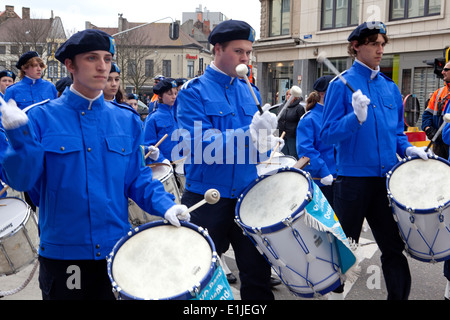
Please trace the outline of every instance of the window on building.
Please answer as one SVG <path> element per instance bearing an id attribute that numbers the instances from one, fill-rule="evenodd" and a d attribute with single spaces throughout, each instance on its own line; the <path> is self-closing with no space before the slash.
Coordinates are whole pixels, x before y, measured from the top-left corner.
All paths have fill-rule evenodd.
<path id="1" fill-rule="evenodd" d="M 441 11 L 441 0 L 390 0 L 390 20 L 398 20 L 415 18 L 428 16 L 439 15 Z"/>
<path id="2" fill-rule="evenodd" d="M 290 35 L 290 0 L 273 0 L 270 4 L 270 37 L 285 35 Z"/>
<path id="3" fill-rule="evenodd" d="M 60 64 L 56 61 L 50 61 L 48 64 L 48 76 L 50 79 L 54 79 L 58 78 L 58 64 Z"/>
<path id="4" fill-rule="evenodd" d="M 152 77 L 154 73 L 154 60 L 145 60 L 145 76 L 148 77 Z"/>
<path id="5" fill-rule="evenodd" d="M 136 75 L 137 71 L 136 61 L 134 60 L 128 60 L 127 67 L 127 76 L 130 77 L 134 77 Z"/>
<path id="6" fill-rule="evenodd" d="M 10 53 L 13 54 L 20 54 L 20 53 L 19 50 L 20 52 L 19 46 L 15 45 L 12 45 L 10 49 Z"/>
<path id="7" fill-rule="evenodd" d="M 194 61 L 188 61 L 187 66 L 187 77 L 190 78 L 194 78 L 195 74 L 194 76 Z"/>
<path id="8" fill-rule="evenodd" d="M 171 62 L 173 61 L 169 60 L 163 60 L 163 75 L 166 77 L 171 77 Z"/>
<path id="9" fill-rule="evenodd" d="M 321 28 L 322 30 L 331 29 L 341 28 L 358 25 L 359 21 L 359 16 L 360 0 L 322 0 L 322 17 Z"/>
<path id="10" fill-rule="evenodd" d="M 5 45 L 1 45 L 0 48 L 0 54 L 6 54 L 6 46 Z"/>

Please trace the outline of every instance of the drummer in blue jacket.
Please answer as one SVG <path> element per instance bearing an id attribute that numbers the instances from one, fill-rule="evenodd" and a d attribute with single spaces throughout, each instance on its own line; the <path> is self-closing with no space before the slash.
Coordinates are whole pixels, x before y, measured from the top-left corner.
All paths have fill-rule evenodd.
<path id="1" fill-rule="evenodd" d="M 158 97 L 156 110 L 146 118 L 144 128 L 144 145 L 149 146 L 155 145 L 167 134 L 167 138 L 158 146 L 163 160 L 166 159 L 170 162 L 172 162 L 179 159 L 180 157 L 177 146 L 179 140 L 177 136 L 178 132 L 178 124 L 176 119 L 175 106 L 174 106 L 177 96 L 178 90 L 176 81 L 171 79 L 163 79 L 156 84 L 153 91 Z"/>
<path id="2" fill-rule="evenodd" d="M 39 221 L 40 239 L 39 252 L 40 272 L 39 279 L 43 299 L 114 299 L 108 275 L 106 258 L 119 239 L 128 233 L 131 227 L 128 218 L 128 198 L 133 199 L 144 211 L 163 217 L 175 225 L 179 225 L 179 219 L 189 219 L 189 215 L 177 217 L 187 210 L 185 206 L 176 205 L 173 196 L 165 192 L 161 182 L 152 179 L 151 169 L 143 164 L 141 147 L 143 139 L 139 115 L 129 107 L 114 106 L 104 101 L 102 90 L 105 86 L 111 67 L 111 62 L 115 51 L 114 40 L 103 31 L 90 29 L 74 34 L 56 51 L 56 58 L 66 65 L 67 69 L 73 76 L 73 83 L 60 98 L 31 108 L 26 114 L 12 102 L 2 106 L 2 122 L 7 132 L 11 145 L 3 162 L 3 166 L 7 181 L 15 190 L 28 190 L 36 186 L 39 197 Z M 75 287 L 67 286 L 72 275 L 68 270 L 72 266 L 77 267 L 80 284 Z"/>
<path id="3" fill-rule="evenodd" d="M 338 176 L 335 185 L 335 194 L 334 209 L 346 235 L 358 243 L 364 218 L 368 221 L 376 241 L 382 253 L 381 261 L 389 299 L 407 299 L 410 291 L 411 279 L 408 263 L 403 253 L 404 247 L 387 198 L 386 173 L 398 163 L 397 153 L 400 157 L 411 156 L 419 156 L 425 160 L 429 159 L 424 149 L 412 146 L 404 133 L 403 108 L 402 98 L 398 88 L 393 81 L 380 72 L 380 63 L 384 52 L 384 48 L 389 39 L 386 33 L 386 26 L 381 22 L 367 22 L 357 27 L 349 37 L 349 54 L 356 59 L 352 67 L 342 75 L 357 92 L 353 93 L 338 79 L 330 83 L 326 96 L 321 137 L 322 141 L 336 147 L 337 170 Z"/>
<path id="4" fill-rule="evenodd" d="M 325 144 L 320 140 L 320 133 L 322 122 L 324 97 L 328 87 L 329 82 L 333 79 L 333 76 L 323 76 L 316 81 L 313 86 L 314 90 L 308 97 L 306 107 L 306 114 L 301 118 L 297 127 L 296 143 L 298 156 L 310 158 L 309 164 L 303 169 L 310 173 L 316 184 L 318 185 L 332 207 L 334 203 L 334 199 L 333 184 L 336 177 L 336 164 L 334 156 L 334 146 Z"/>
<path id="5" fill-rule="evenodd" d="M 16 66 L 19 71 L 19 75 L 20 81 L 8 87 L 5 93 L 5 101 L 14 100 L 19 108 L 23 109 L 29 106 L 48 99 L 57 99 L 57 91 L 55 85 L 48 81 L 42 79 L 42 72 L 46 67 L 42 59 L 40 58 L 38 53 L 34 51 L 29 51 L 22 55 L 16 65 Z"/>
<path id="6" fill-rule="evenodd" d="M 0 97 L 3 98 L 7 87 L 11 86 L 15 82 L 16 76 L 12 71 L 8 70 L 4 70 L 0 71 Z"/>
<path id="7" fill-rule="evenodd" d="M 271 135 L 277 127 L 276 116 L 269 112 L 259 113 L 256 104 L 246 83 L 237 78 L 236 67 L 240 64 L 248 64 L 255 36 L 254 30 L 244 21 L 231 20 L 220 23 L 210 34 L 209 41 L 214 47 L 214 60 L 202 76 L 192 80 L 183 86 L 177 97 L 178 113 L 178 121 L 183 134 L 183 138 L 191 146 L 191 152 L 185 162 L 186 188 L 181 202 L 189 206 L 203 199 L 206 191 L 211 188 L 217 189 L 222 197 L 217 204 L 204 206 L 191 213 L 193 223 L 207 228 L 216 246 L 217 253 L 222 254 L 227 250 L 230 243 L 234 250 L 240 274 L 241 286 L 241 298 L 257 300 L 274 298 L 270 285 L 270 266 L 249 238 L 243 235 L 242 231 L 234 221 L 237 198 L 252 181 L 258 177 L 256 167 L 257 159 L 252 160 L 253 141 L 268 141 L 266 145 L 258 145 L 261 152 L 265 152 L 283 140 Z M 255 94 L 259 95 L 258 89 L 254 87 Z"/>

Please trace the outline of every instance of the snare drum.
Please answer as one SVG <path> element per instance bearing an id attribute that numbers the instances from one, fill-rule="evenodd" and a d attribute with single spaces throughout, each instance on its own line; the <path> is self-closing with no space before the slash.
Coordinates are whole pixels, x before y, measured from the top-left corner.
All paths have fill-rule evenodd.
<path id="1" fill-rule="evenodd" d="M 233 296 L 225 275 L 222 269 L 213 243 L 206 230 L 186 222 L 181 222 L 182 227 L 178 228 L 170 225 L 165 221 L 154 221 L 131 231 L 117 243 L 107 260 L 109 277 L 114 291 L 119 299 L 128 300 L 186 300 L 190 299 L 207 300 L 232 300 Z"/>
<path id="2" fill-rule="evenodd" d="M 427 162 L 416 157 L 404 159 L 393 168 L 387 175 L 387 188 L 391 206 L 402 237 L 406 245 L 407 252 L 415 259 L 426 262 L 437 262 L 449 259 L 450 255 L 450 162 L 438 157 L 431 157 Z"/>
<path id="3" fill-rule="evenodd" d="M 151 222 L 156 220 L 160 220 L 163 218 L 158 216 L 148 214 L 148 213 L 141 209 L 132 199 L 128 199 L 128 211 L 129 221 L 132 226 L 135 227 Z"/>
<path id="4" fill-rule="evenodd" d="M 175 165 L 174 168 L 176 179 L 178 180 L 179 190 L 180 188 L 180 192 L 182 195 L 185 189 L 185 175 L 184 166 L 186 159 L 187 158 L 182 158 L 184 159 L 177 160 Z"/>
<path id="5" fill-rule="evenodd" d="M 148 166 L 152 169 L 153 175 L 153 179 L 158 179 L 164 186 L 165 191 L 174 195 L 176 203 L 180 204 L 181 200 L 180 190 L 178 189 L 172 166 L 170 164 L 162 163 L 155 163 Z"/>
<path id="6" fill-rule="evenodd" d="M 0 275 L 10 275 L 16 273 L 33 262 L 37 258 L 39 241 L 37 218 L 30 208 L 22 199 L 8 197 L 0 199 Z"/>
<path id="7" fill-rule="evenodd" d="M 273 157 L 270 163 L 264 162 L 257 165 L 257 168 L 258 176 L 261 176 L 276 172 L 278 169 L 286 167 L 292 167 L 295 165 L 297 161 L 294 157 L 290 156 L 286 156 L 282 155 L 283 156 L 277 156 Z"/>
<path id="8" fill-rule="evenodd" d="M 294 168 L 281 168 L 276 174 L 265 176 L 251 184 L 239 198 L 236 208 L 236 221 L 247 235 L 251 238 L 259 250 L 267 259 L 281 280 L 294 295 L 309 298 L 319 295 L 324 295 L 340 286 L 346 272 L 356 264 L 356 258 L 347 245 L 343 245 L 346 240 L 341 229 L 333 210 L 320 190 L 312 181 L 308 173 Z M 339 236 L 337 230 L 342 233 Z"/>

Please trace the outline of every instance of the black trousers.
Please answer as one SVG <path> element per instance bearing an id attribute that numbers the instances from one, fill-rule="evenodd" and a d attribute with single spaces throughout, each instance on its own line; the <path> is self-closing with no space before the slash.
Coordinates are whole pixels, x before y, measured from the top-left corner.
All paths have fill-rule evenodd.
<path id="1" fill-rule="evenodd" d="M 387 289 L 389 300 L 406 300 L 409 296 L 411 285 L 411 277 L 408 262 L 406 257 L 403 253 L 405 246 L 403 240 L 401 239 L 397 225 L 393 218 L 393 213 L 387 197 L 386 178 L 368 177 L 338 177 L 335 186 L 334 210 L 347 236 L 357 242 L 359 241 L 361 231 L 364 220 L 366 218 L 381 252 L 381 263 Z"/>
<path id="2" fill-rule="evenodd" d="M 240 279 L 241 285 L 240 291 L 242 300 L 272 300 L 275 299 L 270 286 L 271 266 L 267 261 L 258 251 L 253 243 L 248 237 L 244 235 L 242 229 L 234 222 L 235 216 L 236 199 L 231 199 L 221 198 L 219 202 L 213 205 L 206 204 L 191 213 L 191 218 L 190 222 L 207 229 L 215 245 L 217 253 L 221 255 L 227 250 L 230 244 L 234 251 Z M 204 199 L 204 195 L 193 193 L 186 190 L 183 195 L 182 202 L 186 206 L 190 207 Z"/>
<path id="3" fill-rule="evenodd" d="M 107 264 L 106 260 L 57 260 L 49 259 L 39 256 L 39 283 L 43 300 L 116 300 L 112 290 L 112 286 L 107 273 Z"/>

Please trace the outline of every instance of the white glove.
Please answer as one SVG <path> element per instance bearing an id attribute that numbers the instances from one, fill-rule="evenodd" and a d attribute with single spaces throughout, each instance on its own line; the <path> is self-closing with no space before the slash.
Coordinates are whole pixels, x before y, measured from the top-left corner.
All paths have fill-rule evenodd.
<path id="1" fill-rule="evenodd" d="M 175 205 L 168 209 L 164 215 L 164 217 L 168 222 L 177 227 L 180 227 L 180 220 L 185 221 L 189 221 L 190 219 L 190 215 L 189 213 L 183 214 L 189 209 L 184 205 Z"/>
<path id="2" fill-rule="evenodd" d="M 370 101 L 367 96 L 363 95 L 360 89 L 352 95 L 352 104 L 354 111 L 355 114 L 360 122 L 363 123 L 367 120 L 368 110 L 368 106 L 370 103 Z"/>
<path id="3" fill-rule="evenodd" d="M 323 185 L 327 186 L 331 186 L 333 184 L 334 180 L 333 174 L 332 176 L 331 174 L 321 179 L 320 181 Z"/>
<path id="4" fill-rule="evenodd" d="M 1 103 L 0 111 L 2 114 L 2 123 L 3 127 L 7 130 L 11 130 L 16 129 L 24 125 L 28 122 L 28 116 L 21 109 L 17 107 L 17 105 L 15 101 L 11 99 L 5 104 Z"/>
<path id="5" fill-rule="evenodd" d="M 407 148 L 405 153 L 408 157 L 412 157 L 417 156 L 424 160 L 429 160 L 428 155 L 432 155 L 432 152 L 425 152 L 426 148 L 427 147 L 416 147 L 415 146 Z"/>
<path id="6" fill-rule="evenodd" d="M 149 156 L 150 159 L 154 161 L 158 160 L 160 153 L 160 152 L 159 148 L 158 148 L 154 146 L 150 146 L 148 149 L 148 152 L 152 152 L 151 153 Z"/>

